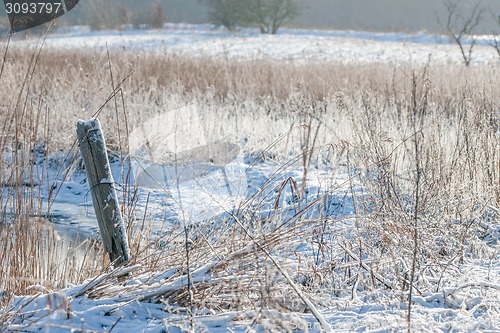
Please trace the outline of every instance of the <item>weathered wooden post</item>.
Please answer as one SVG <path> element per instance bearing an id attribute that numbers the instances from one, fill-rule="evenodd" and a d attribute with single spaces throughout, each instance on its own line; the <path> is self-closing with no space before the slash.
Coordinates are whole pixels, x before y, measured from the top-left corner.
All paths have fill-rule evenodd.
<path id="1" fill-rule="evenodd" d="M 105 250 L 109 255 L 110 259 L 116 266 L 120 266 L 126 263 L 130 260 L 130 252 L 116 193 L 113 177 L 110 168 L 104 137 L 98 119 L 91 119 L 87 121 L 79 120 L 77 123 L 77 133 L 80 146 L 80 150 L 83 157 L 89 186 L 92 196 L 93 204 Z"/>

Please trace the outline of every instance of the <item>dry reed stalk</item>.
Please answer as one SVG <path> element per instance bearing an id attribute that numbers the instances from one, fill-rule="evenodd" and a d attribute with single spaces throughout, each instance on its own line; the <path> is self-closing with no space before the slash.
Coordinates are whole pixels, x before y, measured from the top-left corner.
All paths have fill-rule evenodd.
<path id="1" fill-rule="evenodd" d="M 411 145 L 415 130 L 411 128 L 412 85 L 408 67 L 394 68 L 385 64 L 369 65 L 311 64 L 299 65 L 247 62 L 224 62 L 212 59 L 169 56 L 119 54 L 111 61 L 102 55 L 50 50 L 40 57 L 28 91 L 17 74 L 30 72 L 30 51 L 17 50 L 8 55 L 1 83 L 0 95 L 3 124 L 16 123 L 15 136 L 5 126 L 0 134 L 1 150 L 10 148 L 17 166 L 29 168 L 30 149 L 40 141 L 51 142 L 50 151 L 67 150 L 74 119 L 95 112 L 116 88 L 114 81 L 104 89 L 110 70 L 114 77 L 124 78 L 134 69 L 134 74 L 122 86 L 127 104 L 127 122 L 117 105 L 105 105 L 100 118 L 108 125 L 113 149 L 126 151 L 124 126 L 114 126 L 118 122 L 133 125 L 176 106 L 196 101 L 210 136 L 219 132 L 236 141 L 245 136 L 249 138 L 248 155 L 274 161 L 277 170 L 261 188 L 263 193 L 273 193 L 274 181 L 291 166 L 302 160 L 308 169 L 319 168 L 323 160 L 332 174 L 337 171 L 331 165 L 346 165 L 341 154 L 333 155 L 321 147 L 347 141 L 355 179 L 366 191 L 356 204 L 359 233 L 353 236 L 352 227 L 341 227 L 343 221 L 324 215 L 321 220 L 307 220 L 299 215 L 285 221 L 279 206 L 265 222 L 277 228 L 269 229 L 258 215 L 265 201 L 262 196 L 254 195 L 235 212 L 243 225 L 237 225 L 230 219 L 198 228 L 190 245 L 190 266 L 186 263 L 184 242 L 179 242 L 183 229 L 164 230 L 168 236 L 151 240 L 150 222 L 145 212 L 140 228 L 129 230 L 134 256 L 134 277 L 144 280 L 145 289 L 134 293 L 132 286 L 115 285 L 115 275 L 106 272 L 106 265 L 80 265 L 80 279 L 93 277 L 98 270 L 105 277 L 85 292 L 94 297 L 113 296 L 122 291 L 133 299 L 176 302 L 181 305 L 209 306 L 217 310 L 228 309 L 280 308 L 296 311 L 289 283 L 270 265 L 265 251 L 272 255 L 293 281 L 305 290 L 318 291 L 326 284 L 340 293 L 360 287 L 377 288 L 382 283 L 405 295 L 409 286 L 409 267 L 413 257 L 411 209 L 415 192 L 414 149 Z M 419 261 L 436 263 L 442 270 L 415 267 L 415 274 L 445 275 L 452 265 L 440 266 L 443 260 L 451 263 L 461 258 L 464 248 L 469 247 L 479 256 L 490 252 L 477 238 L 476 222 L 483 206 L 498 198 L 500 158 L 495 136 L 500 78 L 485 67 L 464 68 L 452 67 L 430 68 L 424 84 L 428 90 L 427 113 L 423 120 L 419 154 L 422 172 L 421 188 Z M 49 247 L 53 245 L 41 230 L 29 231 L 29 224 L 19 222 L 13 230 L 1 232 L 0 244 L 8 250 L 0 253 L 0 268 L 17 278 L 30 258 L 41 258 L 46 252 L 39 240 L 44 239 Z M 33 263 L 25 281 L 14 282 L 3 289 L 22 292 L 37 282 L 50 289 L 62 288 L 62 281 L 77 283 L 77 277 L 68 274 L 75 266 L 70 260 L 61 271 Z M 17 214 L 17 220 L 26 222 L 39 209 L 32 191 L 25 196 L 7 187 L 1 195 L 3 209 Z M 33 179 L 33 175 L 8 168 L 10 162 L 1 160 L 1 184 L 18 184 Z M 322 128 L 304 139 L 299 130 L 305 108 L 322 121 Z M 321 260 L 309 260 L 292 249 L 304 242 L 316 249 Z M 417 291 L 442 290 L 442 281 L 422 280 L 414 282 Z M 24 91 L 25 110 L 19 111 L 9 91 Z M 181 282 L 188 269 L 193 277 L 193 297 Z M 33 122 L 50 125 L 51 131 L 61 133 L 61 137 L 53 137 L 41 127 L 32 126 Z M 316 148 L 314 158 L 300 150 L 301 137 L 305 147 Z M 368 257 L 360 264 L 353 264 L 352 253 L 360 263 L 362 256 Z M 291 151 L 299 152 L 298 157 L 285 158 Z M 338 248 L 336 241 L 346 248 L 343 254 Z M 202 274 L 210 274 L 211 280 L 202 280 Z M 33 112 L 48 107 L 52 112 Z M 377 282 L 382 273 L 389 279 Z M 56 117 L 57 122 L 48 120 L 48 114 Z M 254 243 L 247 233 L 253 231 Z M 15 259 L 13 253 L 24 253 Z"/>

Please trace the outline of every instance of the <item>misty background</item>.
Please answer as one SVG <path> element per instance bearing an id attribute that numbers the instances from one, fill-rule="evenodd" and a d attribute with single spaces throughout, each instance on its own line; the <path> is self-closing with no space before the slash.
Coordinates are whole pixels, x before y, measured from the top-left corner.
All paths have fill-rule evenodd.
<path id="1" fill-rule="evenodd" d="M 398 31 L 407 32 L 427 31 L 434 33 L 442 33 L 447 13 L 443 1 L 436 0 L 301 0 L 304 7 L 300 16 L 287 27 L 388 32 Z M 147 1 L 131 0 L 80 0 L 79 5 L 72 11 L 58 20 L 57 25 L 90 25 L 96 29 L 104 22 L 110 24 L 99 28 L 109 28 L 123 24 L 132 24 L 136 26 L 150 21 L 156 7 L 160 4 L 167 22 L 176 23 L 208 23 L 207 7 L 198 0 L 151 0 Z M 500 17 L 500 0 L 482 0 L 480 5 L 485 11 L 481 24 L 476 30 L 477 34 L 488 34 L 500 32 L 500 27 L 493 17 Z M 479 2 L 472 0 L 458 0 L 463 6 L 465 16 Z M 3 11 L 2 24 L 7 24 L 5 9 Z"/>

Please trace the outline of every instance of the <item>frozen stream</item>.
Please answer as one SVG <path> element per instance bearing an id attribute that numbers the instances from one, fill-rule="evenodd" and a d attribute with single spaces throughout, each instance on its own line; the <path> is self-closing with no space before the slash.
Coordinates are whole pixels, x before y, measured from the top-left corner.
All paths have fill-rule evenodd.
<path id="1" fill-rule="evenodd" d="M 300 165 L 293 165 L 279 173 L 274 173 L 279 166 L 272 162 L 250 165 L 244 162 L 245 157 L 243 153 L 223 167 L 208 169 L 208 173 L 196 178 L 181 181 L 170 186 L 164 186 L 161 177 L 156 178 L 156 184 L 150 181 L 147 187 L 136 187 L 134 200 L 130 201 L 133 193 L 129 192 L 128 207 L 124 210 L 133 212 L 128 221 L 134 223 L 142 220 L 153 221 L 153 231 L 161 231 L 168 227 L 179 225 L 183 219 L 189 224 L 194 223 L 199 224 L 218 216 L 222 218 L 235 209 L 258 209 L 258 213 L 264 218 L 275 213 L 275 203 L 278 198 L 278 189 L 288 179 L 295 179 L 300 187 L 302 180 L 302 169 Z M 58 228 L 73 233 L 78 232 L 85 237 L 90 237 L 99 230 L 92 205 L 92 199 L 85 178 L 84 172 L 78 171 L 73 175 L 72 179 L 63 183 L 55 200 L 51 206 L 50 213 Z M 303 207 L 323 194 L 328 194 L 316 209 L 311 209 L 311 217 L 319 213 L 318 209 L 324 210 L 322 214 L 341 216 L 352 214 L 352 205 L 350 201 L 350 191 L 345 174 L 329 174 L 325 171 L 311 170 L 306 189 L 307 195 L 301 203 Z M 289 186 L 285 186 L 279 199 L 281 214 L 292 215 L 296 213 L 299 203 L 296 195 Z M 121 166 L 118 161 L 111 165 L 117 184 L 120 184 Z M 118 191 L 119 202 L 123 202 L 123 191 Z M 153 167 L 162 170 L 161 165 L 151 165 L 149 171 Z M 356 190 L 361 194 L 361 189 L 358 185 Z M 148 176 L 156 176 L 151 171 Z"/>

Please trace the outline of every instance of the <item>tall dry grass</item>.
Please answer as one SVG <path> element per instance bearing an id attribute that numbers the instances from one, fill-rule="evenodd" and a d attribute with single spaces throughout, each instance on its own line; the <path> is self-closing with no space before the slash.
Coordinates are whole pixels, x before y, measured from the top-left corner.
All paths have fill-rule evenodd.
<path id="1" fill-rule="evenodd" d="M 92 242 L 79 239 L 71 239 L 59 234 L 50 218 L 46 216 L 46 202 L 41 197 L 42 192 L 50 192 L 50 185 L 46 179 L 49 168 L 48 154 L 52 154 L 50 116 L 43 99 L 43 92 L 34 92 L 33 78 L 36 74 L 37 51 L 30 57 L 22 61 L 22 72 L 9 74 L 9 64 L 5 63 L 0 78 L 4 92 L 2 99 L 2 126 L 0 132 L 0 183 L 1 187 L 0 196 L 1 209 L 0 228 L 0 290 L 2 294 L 0 304 L 5 305 L 14 294 L 33 294 L 67 287 L 70 281 L 83 281 L 84 277 L 95 273 L 95 260 L 84 260 L 86 255 L 96 258 Z"/>
<path id="2" fill-rule="evenodd" d="M 207 130 L 220 131 L 209 122 L 221 116 L 228 125 L 221 129 L 224 135 L 245 136 L 252 134 L 261 138 L 276 133 L 284 133 L 283 129 L 301 115 L 310 114 L 329 119 L 323 119 L 325 125 L 332 125 L 329 131 L 340 139 L 353 140 L 352 127 L 344 116 L 346 107 L 353 108 L 354 116 L 359 116 L 361 111 L 359 106 L 367 102 L 378 108 L 385 107 L 398 115 L 404 107 L 411 90 L 411 77 L 413 69 L 417 72 L 424 70 L 403 65 L 396 67 L 384 64 L 347 65 L 341 64 L 286 64 L 272 62 L 230 61 L 220 59 L 198 58 L 174 54 L 153 55 L 147 53 L 131 54 L 127 52 L 112 53 L 112 69 L 116 78 L 124 78 L 131 70 L 136 71 L 124 84 L 126 110 L 130 116 L 129 122 L 132 127 L 155 114 L 187 104 L 197 103 L 202 116 L 206 116 Z M 51 122 L 52 130 L 61 134 L 53 138 L 54 145 L 67 146 L 68 139 L 73 138 L 73 118 L 91 116 L 108 97 L 112 90 L 109 78 L 109 65 L 106 52 L 58 51 L 44 50 L 38 62 L 37 73 L 31 83 L 30 101 L 42 101 L 48 116 L 42 115 L 42 119 L 53 118 L 59 121 Z M 443 108 L 444 117 L 454 117 L 463 103 L 471 103 L 491 109 L 495 109 L 495 97 L 499 91 L 495 67 L 482 66 L 465 69 L 461 66 L 441 66 L 431 67 L 427 72 L 432 91 L 432 103 Z M 9 51 L 2 86 L 2 108 L 6 111 L 12 107 L 12 92 L 19 91 L 24 80 L 19 80 L 33 52 L 23 49 Z M 113 103 L 109 103 L 102 113 L 112 142 L 116 144 L 116 129 L 109 124 L 117 124 L 116 114 Z M 258 131 L 262 124 L 271 120 L 274 126 L 277 118 L 284 118 L 285 124 L 273 129 Z M 387 133 L 400 124 L 384 123 Z M 249 126 L 243 129 L 237 123 L 244 123 Z"/>
<path id="3" fill-rule="evenodd" d="M 149 275 L 150 284 L 196 273 L 203 263 L 218 261 L 210 270 L 220 283 L 195 282 L 195 289 L 183 288 L 150 296 L 152 300 L 221 310 L 234 309 L 278 309 L 285 311 L 304 311 L 303 304 L 297 302 L 289 283 L 268 259 L 277 258 L 303 290 L 321 300 L 317 293 L 325 288 L 338 295 L 382 288 L 406 300 L 410 290 L 420 293 L 440 291 L 452 282 L 456 264 L 468 259 L 496 256 L 486 240 L 490 231 L 487 218 L 498 219 L 496 207 L 500 205 L 499 151 L 498 147 L 500 79 L 495 66 L 460 67 L 450 66 L 411 67 L 404 65 L 284 64 L 268 62 L 241 62 L 166 54 L 161 55 L 118 53 L 111 52 L 111 68 L 116 81 L 135 71 L 123 85 L 123 99 L 105 106 L 100 115 L 111 149 L 123 148 L 125 121 L 129 129 L 157 114 L 188 104 L 197 106 L 208 137 L 238 142 L 243 138 L 249 139 L 245 152 L 255 157 L 262 153 L 285 170 L 291 155 L 304 170 L 327 168 L 331 173 L 348 172 L 351 181 L 354 216 L 350 217 L 323 216 L 319 219 L 301 219 L 301 214 L 288 221 L 278 210 L 264 221 L 255 213 L 262 198 L 252 198 L 227 220 L 201 226 L 193 231 L 180 229 L 168 230 L 167 237 L 154 239 L 148 226 L 151 222 L 147 217 L 127 216 L 139 229 L 129 229 L 134 263 L 143 265 L 137 276 Z M 19 192 L 19 186 L 5 185 L 13 179 L 26 179 L 17 173 L 29 164 L 29 153 L 40 141 L 47 145 L 46 155 L 59 150 L 67 151 L 74 140 L 74 123 L 77 118 L 89 118 L 114 91 L 109 75 L 110 58 L 102 53 L 43 50 L 33 75 L 28 78 L 19 73 L 29 73 L 32 51 L 11 50 L 7 55 L 0 91 L 3 127 L 3 139 L 1 148 L 25 151 L 16 160 L 15 167 L 3 176 L 4 192 L 2 206 L 20 221 L 28 221 L 38 208 L 33 195 Z M 46 279 L 48 288 L 62 288 L 61 280 L 77 283 L 107 266 L 102 264 L 76 276 L 66 273 L 55 279 L 53 270 L 24 272 L 25 261 L 1 260 L 2 272 L 10 271 L 11 280 L 23 274 L 26 284 L 6 287 L 16 293 L 27 292 L 30 286 Z M 14 244 L 4 231 L 0 243 L 4 254 L 26 249 L 27 257 L 39 250 L 21 228 L 24 241 Z M 94 297 L 120 292 L 134 294 L 126 286 L 119 290 L 101 286 L 87 292 Z M 304 257 L 293 248 L 305 241 L 316 253 L 315 258 Z M 356 182 L 366 190 L 361 194 L 354 189 Z M 24 186 L 32 192 L 36 192 L 36 186 Z M 100 282 L 114 283 L 111 278 Z M 163 276 L 157 272 L 172 272 Z"/>

